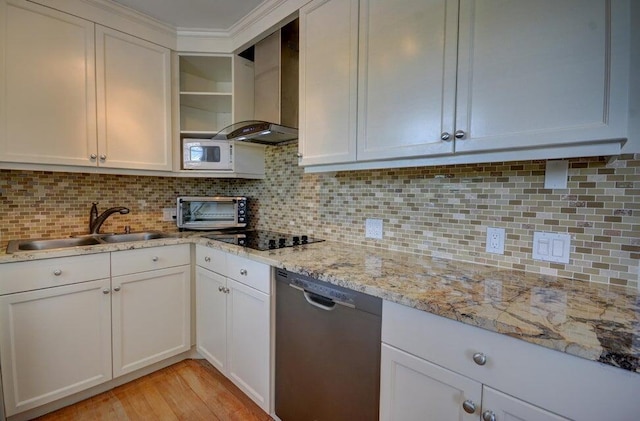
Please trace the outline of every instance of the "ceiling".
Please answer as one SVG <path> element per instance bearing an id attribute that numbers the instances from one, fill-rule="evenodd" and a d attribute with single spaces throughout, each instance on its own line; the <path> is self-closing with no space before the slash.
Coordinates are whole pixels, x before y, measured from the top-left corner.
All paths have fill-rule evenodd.
<path id="1" fill-rule="evenodd" d="M 227 30 L 263 2 L 265 0 L 112 0 L 179 29 L 204 30 Z"/>

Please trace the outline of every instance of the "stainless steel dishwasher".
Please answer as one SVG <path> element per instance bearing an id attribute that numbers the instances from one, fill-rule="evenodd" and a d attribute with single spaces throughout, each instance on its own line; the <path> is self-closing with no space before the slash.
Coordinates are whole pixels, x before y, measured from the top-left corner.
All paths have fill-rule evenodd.
<path id="1" fill-rule="evenodd" d="M 275 413 L 283 421 L 357 421 L 379 420 L 379 392 L 382 300 L 377 298 L 284 270 L 276 270 L 276 281 Z"/>

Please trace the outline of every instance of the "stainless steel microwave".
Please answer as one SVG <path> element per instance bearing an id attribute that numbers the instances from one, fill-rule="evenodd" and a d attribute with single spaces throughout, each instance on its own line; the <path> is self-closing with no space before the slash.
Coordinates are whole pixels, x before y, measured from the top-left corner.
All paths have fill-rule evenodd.
<path id="1" fill-rule="evenodd" d="M 225 140 L 195 139 L 184 138 L 182 141 L 182 149 L 183 163 L 182 168 L 186 170 L 233 170 L 233 142 Z"/>
<path id="2" fill-rule="evenodd" d="M 212 230 L 228 228 L 243 228 L 247 226 L 248 220 L 247 197 L 178 197 L 176 217 L 178 228 L 182 229 L 201 230 Z"/>

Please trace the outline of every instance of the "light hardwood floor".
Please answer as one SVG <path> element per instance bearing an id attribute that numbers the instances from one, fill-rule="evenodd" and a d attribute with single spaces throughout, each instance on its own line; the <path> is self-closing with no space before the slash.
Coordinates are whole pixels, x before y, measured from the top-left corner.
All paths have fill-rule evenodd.
<path id="1" fill-rule="evenodd" d="M 272 420 L 268 415 L 211 365 L 204 360 L 186 360 L 76 404 L 36 419 L 42 421 L 116 420 L 120 421 L 155 420 L 201 420 L 214 421 L 218 420 L 257 421 Z"/>

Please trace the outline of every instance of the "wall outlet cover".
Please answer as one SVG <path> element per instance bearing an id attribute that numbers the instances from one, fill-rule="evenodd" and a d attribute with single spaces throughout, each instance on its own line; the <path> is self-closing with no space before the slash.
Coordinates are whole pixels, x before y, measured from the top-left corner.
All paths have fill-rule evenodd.
<path id="1" fill-rule="evenodd" d="M 486 252 L 496 254 L 504 254 L 505 240 L 505 228 L 487 227 L 486 240 Z"/>
<path id="2" fill-rule="evenodd" d="M 176 220 L 176 208 L 164 208 L 162 209 L 163 213 L 163 218 L 162 220 L 167 222 L 171 222 Z"/>
<path id="3" fill-rule="evenodd" d="M 365 224 L 365 238 L 382 239 L 383 237 L 383 220 L 379 219 L 366 219 Z"/>

